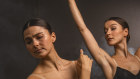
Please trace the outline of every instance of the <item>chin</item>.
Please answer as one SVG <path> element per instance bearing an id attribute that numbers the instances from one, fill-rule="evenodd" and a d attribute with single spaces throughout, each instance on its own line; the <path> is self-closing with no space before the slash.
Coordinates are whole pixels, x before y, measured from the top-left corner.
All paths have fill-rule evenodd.
<path id="1" fill-rule="evenodd" d="M 116 43 L 108 42 L 106 43 L 110 46 L 114 46 L 115 44 Z"/>
<path id="2" fill-rule="evenodd" d="M 39 58 L 40 59 L 45 58 L 48 54 L 48 52 L 42 52 L 40 53 L 32 56 L 36 57 L 34 58 Z"/>
<path id="3" fill-rule="evenodd" d="M 48 56 L 48 54 L 49 53 L 45 52 L 41 54 L 40 53 L 40 58 L 44 58 Z"/>
<path id="4" fill-rule="evenodd" d="M 47 56 L 40 55 L 42 56 L 34 56 L 35 58 L 42 59 L 46 57 Z"/>

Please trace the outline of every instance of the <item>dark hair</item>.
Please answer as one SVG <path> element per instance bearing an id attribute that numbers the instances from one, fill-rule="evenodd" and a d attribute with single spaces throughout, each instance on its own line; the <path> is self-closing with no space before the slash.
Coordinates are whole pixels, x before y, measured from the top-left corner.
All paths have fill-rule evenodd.
<path id="1" fill-rule="evenodd" d="M 34 18 L 29 20 L 25 23 L 25 24 L 22 31 L 23 34 L 25 30 L 29 27 L 35 26 L 39 26 L 44 28 L 48 30 L 50 34 L 52 33 L 52 29 L 48 22 L 45 21 L 45 20 L 38 18 Z"/>
<path id="2" fill-rule="evenodd" d="M 128 29 L 127 42 L 130 40 L 129 27 L 128 23 L 123 19 L 119 17 L 111 17 L 106 20 L 104 21 L 106 22 L 112 20 L 113 20 L 120 24 L 123 28 L 123 29 L 127 28 Z"/>

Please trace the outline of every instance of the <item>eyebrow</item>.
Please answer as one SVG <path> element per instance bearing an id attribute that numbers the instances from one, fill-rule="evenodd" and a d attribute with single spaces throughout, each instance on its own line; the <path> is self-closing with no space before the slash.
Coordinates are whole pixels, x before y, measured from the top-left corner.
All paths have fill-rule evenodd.
<path id="1" fill-rule="evenodd" d="M 40 32 L 38 33 L 32 36 L 34 37 L 38 35 L 43 33 L 44 32 Z M 31 38 L 30 37 L 27 37 L 23 40 L 27 40 Z"/>
<path id="2" fill-rule="evenodd" d="M 118 24 L 111 24 L 111 26 L 116 25 Z"/>
<path id="3" fill-rule="evenodd" d="M 116 24 L 112 24 L 109 26 L 118 25 Z M 104 27 L 104 30 L 108 28 Z"/>
<path id="4" fill-rule="evenodd" d="M 43 33 L 44 32 L 40 32 L 38 33 L 32 36 L 34 37 L 38 35 Z"/>

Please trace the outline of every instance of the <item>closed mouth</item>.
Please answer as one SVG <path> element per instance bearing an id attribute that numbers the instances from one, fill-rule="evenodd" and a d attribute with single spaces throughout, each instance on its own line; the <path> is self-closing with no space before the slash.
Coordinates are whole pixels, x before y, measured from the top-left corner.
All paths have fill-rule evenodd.
<path id="1" fill-rule="evenodd" d="M 37 51 L 36 49 L 34 53 L 38 53 L 41 52 L 42 49 L 37 49 Z"/>
<path id="2" fill-rule="evenodd" d="M 110 41 L 114 39 L 113 38 L 109 38 L 106 40 Z"/>

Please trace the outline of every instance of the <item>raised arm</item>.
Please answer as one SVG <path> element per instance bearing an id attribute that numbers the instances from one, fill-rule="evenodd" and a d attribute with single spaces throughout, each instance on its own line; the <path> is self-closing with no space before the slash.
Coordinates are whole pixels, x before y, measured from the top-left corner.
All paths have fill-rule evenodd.
<path id="1" fill-rule="evenodd" d="M 135 54 L 137 56 L 140 58 L 140 49 L 139 47 Z"/>
<path id="2" fill-rule="evenodd" d="M 113 74 L 113 72 L 112 72 L 114 68 L 112 67 L 114 67 L 114 63 L 112 59 L 104 50 L 100 48 L 91 32 L 89 30 L 84 22 L 84 21 L 81 15 L 79 10 L 78 9 L 76 5 L 75 0 L 68 0 L 69 2 L 70 9 L 72 13 L 74 19 L 77 25 L 78 29 L 79 29 L 81 34 L 83 37 L 87 46 L 87 47 L 89 50 L 91 54 L 96 61 L 102 68 L 107 79 L 111 79 L 111 78 Z M 109 73 L 111 74 L 108 74 Z"/>

